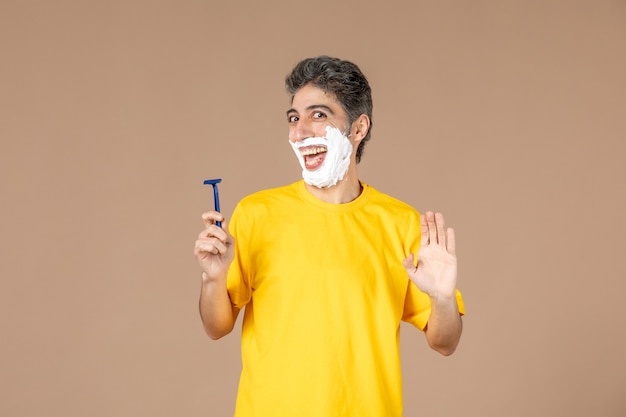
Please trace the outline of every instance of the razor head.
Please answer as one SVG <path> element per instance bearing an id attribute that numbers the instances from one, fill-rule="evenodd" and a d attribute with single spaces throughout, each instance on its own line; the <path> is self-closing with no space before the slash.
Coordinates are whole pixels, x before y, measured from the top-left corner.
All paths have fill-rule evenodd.
<path id="1" fill-rule="evenodd" d="M 223 180 L 220 178 L 216 179 L 209 179 L 204 181 L 204 184 L 210 184 L 215 185 L 221 182 Z"/>

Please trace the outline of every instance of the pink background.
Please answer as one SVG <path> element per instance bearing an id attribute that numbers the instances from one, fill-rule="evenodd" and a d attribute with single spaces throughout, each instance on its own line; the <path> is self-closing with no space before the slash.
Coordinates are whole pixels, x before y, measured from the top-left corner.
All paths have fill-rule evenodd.
<path id="1" fill-rule="evenodd" d="M 427 349 L 422 333 L 403 325 L 402 344 L 406 416 L 626 416 L 626 326 L 621 298 L 626 287 L 625 246 L 626 218 L 626 1 L 392 1 L 244 2 L 208 1 L 5 1 L 0 2 L 0 180 L 2 204 L 0 252 L 0 415 L 81 417 L 230 416 L 233 410 L 239 369 L 239 330 L 216 343 L 204 335 L 196 308 L 201 274 L 193 256 L 193 242 L 201 228 L 200 213 L 212 206 L 212 193 L 202 180 L 221 176 L 222 209 L 228 216 L 239 199 L 250 192 L 299 179 L 299 166 L 287 143 L 285 76 L 301 58 L 327 53 L 357 62 L 369 78 L 374 92 L 374 130 L 359 170 L 362 180 L 423 210 L 440 210 L 457 230 L 461 288 L 467 304 L 464 335 L 458 352 L 446 359 Z"/>

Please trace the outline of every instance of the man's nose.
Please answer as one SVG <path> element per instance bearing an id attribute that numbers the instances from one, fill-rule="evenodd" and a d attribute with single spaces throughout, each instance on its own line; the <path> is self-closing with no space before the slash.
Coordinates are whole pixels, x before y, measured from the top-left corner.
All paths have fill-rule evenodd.
<path id="1" fill-rule="evenodd" d="M 295 143 L 314 136 L 311 125 L 307 122 L 303 120 L 298 120 L 292 127 L 290 133 L 290 140 Z"/>

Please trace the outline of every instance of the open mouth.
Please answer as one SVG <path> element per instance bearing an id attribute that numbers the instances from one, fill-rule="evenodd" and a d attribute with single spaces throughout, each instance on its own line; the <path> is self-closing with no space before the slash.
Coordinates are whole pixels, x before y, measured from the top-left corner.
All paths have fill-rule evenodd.
<path id="1" fill-rule="evenodd" d="M 304 159 L 306 169 L 310 170 L 314 170 L 320 167 L 324 161 L 327 151 L 327 146 L 314 145 L 301 148 L 299 150 Z"/>

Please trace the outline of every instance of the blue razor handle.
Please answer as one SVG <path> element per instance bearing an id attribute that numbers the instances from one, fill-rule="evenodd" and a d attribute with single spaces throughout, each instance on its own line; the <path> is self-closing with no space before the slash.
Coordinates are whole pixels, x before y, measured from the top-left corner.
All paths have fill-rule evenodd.
<path id="1" fill-rule="evenodd" d="M 217 183 L 218 184 L 222 181 L 221 177 L 220 179 L 212 179 L 206 180 L 205 179 L 204 184 L 210 184 L 213 186 L 214 198 L 214 203 L 215 211 L 220 212 L 219 196 Z M 221 228 L 221 222 L 217 220 L 216 225 Z"/>

